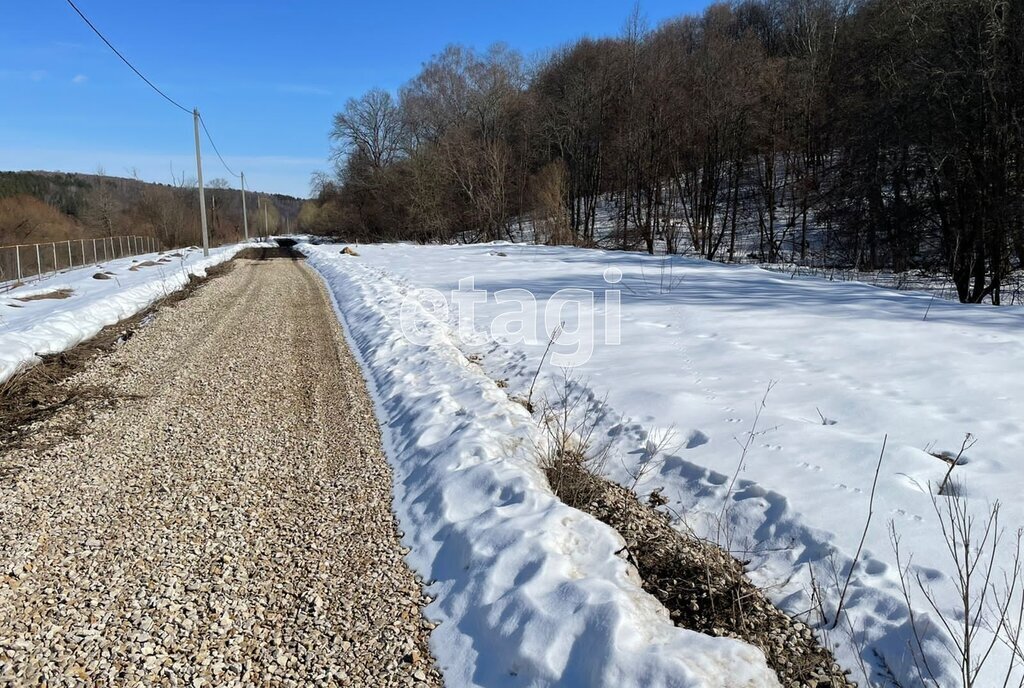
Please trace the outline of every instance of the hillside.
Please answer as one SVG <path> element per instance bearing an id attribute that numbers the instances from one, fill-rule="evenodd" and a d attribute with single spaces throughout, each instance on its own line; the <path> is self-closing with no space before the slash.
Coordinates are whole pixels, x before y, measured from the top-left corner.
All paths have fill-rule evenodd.
<path id="1" fill-rule="evenodd" d="M 171 184 L 145 182 L 138 179 L 91 174 L 35 171 L 31 172 L 0 172 L 0 245 L 20 244 L 127 234 L 154 236 L 167 246 L 197 243 L 200 239 L 198 199 L 193 182 L 187 179 Z M 207 182 L 206 199 L 211 243 L 217 244 L 238 240 L 243 234 L 241 193 L 221 178 Z M 295 226 L 303 200 L 290 196 L 246 190 L 246 203 L 251 234 L 257 234 L 266 226 L 272 234 Z M 263 201 L 269 204 L 265 219 L 259 205 Z"/>

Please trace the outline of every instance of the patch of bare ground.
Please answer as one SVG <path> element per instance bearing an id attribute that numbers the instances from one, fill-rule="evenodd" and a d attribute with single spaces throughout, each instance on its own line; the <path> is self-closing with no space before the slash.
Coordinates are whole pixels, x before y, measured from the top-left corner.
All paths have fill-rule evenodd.
<path id="1" fill-rule="evenodd" d="M 246 259 L 251 260 L 264 261 L 276 258 L 288 258 L 294 260 L 300 260 L 304 259 L 304 255 L 289 246 L 263 247 L 248 248 L 243 250 L 236 255 L 236 259 Z"/>
<path id="2" fill-rule="evenodd" d="M 41 300 L 61 300 L 69 298 L 74 292 L 71 288 L 64 288 L 38 294 L 22 297 L 15 297 L 20 302 L 29 302 Z"/>
<path id="3" fill-rule="evenodd" d="M 141 268 L 157 266 L 158 264 L 157 262 L 146 260 L 147 261 L 138 262 L 132 265 L 129 269 L 129 271 L 136 272 Z"/>
<path id="4" fill-rule="evenodd" d="M 663 503 L 655 492 L 649 504 L 643 504 L 633 492 L 591 473 L 582 460 L 570 458 L 546 463 L 545 470 L 553 490 L 567 504 L 590 514 L 615 529 L 625 539 L 626 547 L 622 553 L 636 567 L 645 589 L 664 605 L 677 626 L 714 636 L 737 638 L 760 648 L 785 688 L 846 688 L 855 686 L 828 650 L 817 641 L 811 629 L 778 609 L 745 577 L 743 565 L 727 552 L 712 543 L 683 534 L 675 528 L 671 517 L 657 508 Z"/>
<path id="5" fill-rule="evenodd" d="M 38 446 L 56 441 L 51 433 L 47 441 L 37 437 L 30 440 L 35 425 L 60 416 L 62 435 L 73 438 L 97 409 L 115 406 L 125 395 L 115 395 L 108 387 L 71 381 L 72 377 L 86 368 L 94 359 L 130 339 L 159 309 L 170 307 L 187 298 L 208 281 L 231 270 L 233 262 L 229 261 L 206 271 L 208 275 L 202 279 L 192 274 L 186 287 L 170 294 L 138 314 L 107 327 L 94 337 L 65 352 L 40 357 L 40 362 L 0 384 L 0 481 L 13 477 L 21 469 L 2 461 L 5 450 L 26 446 L 29 441 Z"/>

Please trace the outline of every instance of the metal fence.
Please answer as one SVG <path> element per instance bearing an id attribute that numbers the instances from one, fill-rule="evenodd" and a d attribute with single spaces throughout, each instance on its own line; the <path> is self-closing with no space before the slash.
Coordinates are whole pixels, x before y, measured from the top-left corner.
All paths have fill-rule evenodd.
<path id="1" fill-rule="evenodd" d="M 106 261 L 160 250 L 160 244 L 154 237 L 134 236 L 108 237 L 0 247 L 0 291 L 11 288 L 30 279 L 40 279 L 44 276 L 75 268 L 101 263 Z"/>

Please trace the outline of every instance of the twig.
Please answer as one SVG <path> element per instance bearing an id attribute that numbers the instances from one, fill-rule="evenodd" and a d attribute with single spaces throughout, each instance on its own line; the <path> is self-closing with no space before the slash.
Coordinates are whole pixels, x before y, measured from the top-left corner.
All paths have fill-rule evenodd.
<path id="1" fill-rule="evenodd" d="M 743 468 L 750 447 L 755 437 L 759 435 L 757 428 L 761 414 L 766 407 L 766 400 L 772 390 L 777 383 L 773 380 L 770 380 L 764 395 L 756 409 L 755 416 L 753 420 L 745 442 L 741 446 L 741 455 L 724 497 L 722 509 L 719 515 L 717 533 L 717 538 L 721 545 L 722 532 L 728 515 L 730 498 L 739 475 Z M 725 549 L 729 550 L 731 543 L 731 537 L 725 545 Z"/>
<path id="2" fill-rule="evenodd" d="M 552 332 L 549 341 L 536 370 L 531 383 L 528 393 L 526 406 L 532 413 L 532 396 L 537 379 L 545 361 L 553 345 L 561 333 L 564 323 L 560 323 Z"/>
<path id="3" fill-rule="evenodd" d="M 882 447 L 875 470 L 869 501 L 868 514 L 858 547 L 842 589 L 831 628 L 835 629 L 839 622 L 844 605 L 849 586 L 863 549 L 873 516 L 873 507 L 878 480 L 887 442 L 887 433 L 884 438 Z"/>
<path id="4" fill-rule="evenodd" d="M 966 433 L 960 449 L 956 457 L 952 460 L 948 469 L 938 489 L 938 495 L 946 495 L 945 491 L 947 483 L 951 476 L 953 469 L 959 464 L 964 452 L 974 446 L 977 441 L 971 433 Z"/>

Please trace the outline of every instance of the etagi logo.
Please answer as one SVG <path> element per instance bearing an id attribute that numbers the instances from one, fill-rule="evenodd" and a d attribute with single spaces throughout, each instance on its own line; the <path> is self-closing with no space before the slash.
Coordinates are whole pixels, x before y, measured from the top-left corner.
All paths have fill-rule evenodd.
<path id="1" fill-rule="evenodd" d="M 474 276 L 459 279 L 458 286 L 447 295 L 436 289 L 423 289 L 403 299 L 400 326 L 405 338 L 413 344 L 425 346 L 446 336 L 447 328 L 453 327 L 462 342 L 473 346 L 493 342 L 505 344 L 545 345 L 551 341 L 550 361 L 557 367 L 573 368 L 584 364 L 593 356 L 598 331 L 604 345 L 615 346 L 621 344 L 621 292 L 616 286 L 623 280 L 619 268 L 611 267 L 604 271 L 603 280 L 607 287 L 602 289 L 562 288 L 549 295 L 520 288 L 503 289 L 492 292 L 476 288 Z M 486 306 L 486 315 L 479 313 Z"/>

